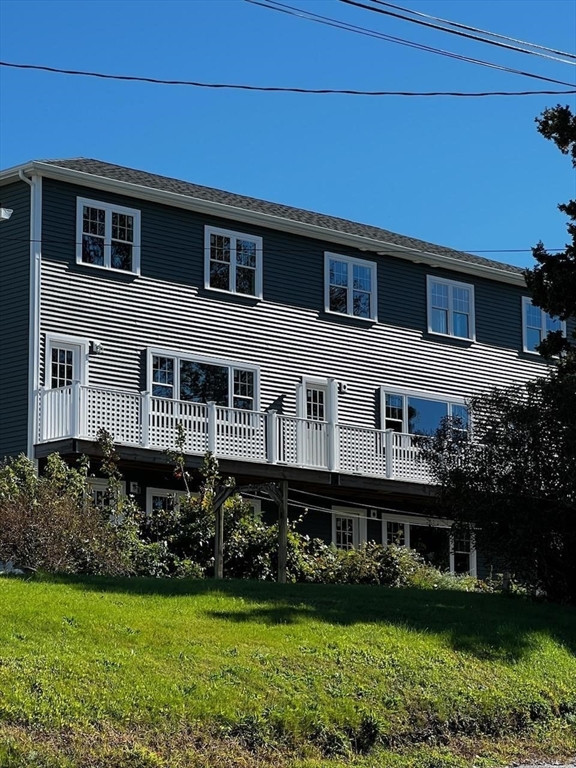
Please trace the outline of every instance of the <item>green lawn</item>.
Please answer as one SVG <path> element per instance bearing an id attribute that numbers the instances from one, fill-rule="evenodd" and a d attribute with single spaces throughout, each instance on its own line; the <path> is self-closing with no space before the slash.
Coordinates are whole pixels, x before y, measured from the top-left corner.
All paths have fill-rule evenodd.
<path id="1" fill-rule="evenodd" d="M 515 756 L 535 750 L 547 756 L 576 754 L 576 614 L 573 610 L 492 595 L 363 587 L 137 579 L 47 579 L 27 581 L 13 578 L 0 580 L 0 766 L 5 767 L 99 766 L 128 768 L 246 766 L 333 766 L 340 765 L 442 768 L 449 766 L 494 765 L 496 756 Z"/>

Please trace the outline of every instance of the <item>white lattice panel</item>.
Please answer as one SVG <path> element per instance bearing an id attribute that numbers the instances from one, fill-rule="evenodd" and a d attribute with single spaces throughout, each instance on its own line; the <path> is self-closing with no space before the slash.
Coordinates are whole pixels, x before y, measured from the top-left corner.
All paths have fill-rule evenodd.
<path id="1" fill-rule="evenodd" d="M 382 431 L 340 424 L 337 428 L 337 433 L 339 437 L 339 463 L 341 471 L 375 476 L 384 478 L 386 473 L 385 454 L 385 436 Z"/>
<path id="2" fill-rule="evenodd" d="M 266 434 L 265 413 L 216 407 L 216 455 L 222 456 L 260 461 L 266 461 Z"/>
<path id="3" fill-rule="evenodd" d="M 85 417 L 80 420 L 80 430 L 88 437 L 95 438 L 99 429 L 104 429 L 113 437 L 115 442 L 124 444 L 141 445 L 141 404 L 142 398 L 141 394 L 89 387 L 81 387 L 81 414 Z"/>
<path id="4" fill-rule="evenodd" d="M 198 403 L 173 400 L 165 398 L 150 398 L 149 432 L 149 442 L 151 446 L 162 448 L 176 448 L 177 424 L 181 424 L 184 429 L 186 438 L 185 449 L 187 453 L 196 454 L 204 454 L 208 449 L 208 426 L 207 405 Z"/>
<path id="5" fill-rule="evenodd" d="M 413 441 L 413 436 L 407 434 L 393 433 L 393 475 L 394 479 L 430 484 L 432 481 L 426 462 L 422 459 L 420 449 L 414 446 Z"/>

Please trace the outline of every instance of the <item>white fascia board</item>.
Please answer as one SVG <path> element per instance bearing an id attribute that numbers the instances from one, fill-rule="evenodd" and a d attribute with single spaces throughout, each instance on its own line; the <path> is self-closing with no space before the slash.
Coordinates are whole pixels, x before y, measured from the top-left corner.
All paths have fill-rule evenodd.
<path id="1" fill-rule="evenodd" d="M 51 178 L 141 199 L 255 225 L 340 244 L 381 255 L 388 255 L 414 262 L 421 262 L 432 267 L 448 269 L 466 274 L 519 286 L 525 288 L 526 284 L 523 275 L 488 265 L 468 263 L 449 256 L 435 254 L 367 237 L 330 230 L 313 224 L 295 221 L 282 217 L 216 202 L 204 200 L 177 193 L 154 189 L 129 182 L 112 179 L 44 163 L 35 161 L 0 173 L 0 182 L 6 174 L 17 175 L 20 168 Z"/>

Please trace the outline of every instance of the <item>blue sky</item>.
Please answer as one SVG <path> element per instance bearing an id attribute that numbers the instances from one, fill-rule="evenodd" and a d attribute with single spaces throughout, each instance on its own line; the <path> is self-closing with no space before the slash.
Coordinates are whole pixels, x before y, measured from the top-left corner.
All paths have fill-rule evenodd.
<path id="1" fill-rule="evenodd" d="M 126 83 L 0 68 L 0 161 L 3 168 L 31 159 L 86 156 L 364 222 L 463 250 L 530 248 L 541 238 L 550 249 L 566 243 L 565 219 L 555 207 L 575 194 L 575 179 L 569 161 L 535 131 L 534 116 L 559 102 L 576 107 L 575 96 L 540 96 L 488 99 L 365 97 L 254 93 Z M 0 44 L 3 61 L 165 78 L 272 85 L 380 90 L 535 90 L 562 87 L 465 63 L 301 20 L 235 0 L 149 1 L 69 0 L 0 0 Z M 409 8 L 566 51 L 576 49 L 576 3 L 565 0 L 405 0 Z M 576 67 L 513 53 L 351 7 L 333 0 L 285 0 L 289 4 L 401 37 L 565 81 L 575 80 Z M 523 266 L 533 263 L 530 253 L 486 255 Z"/>

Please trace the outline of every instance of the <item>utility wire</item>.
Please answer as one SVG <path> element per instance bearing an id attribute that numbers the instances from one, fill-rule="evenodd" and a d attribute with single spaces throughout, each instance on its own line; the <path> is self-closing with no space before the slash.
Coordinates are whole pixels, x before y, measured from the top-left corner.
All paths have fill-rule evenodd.
<path id="1" fill-rule="evenodd" d="M 547 51 L 554 54 L 571 58 L 576 60 L 576 54 L 558 50 L 537 44 L 524 41 L 509 36 L 491 32 L 460 23 L 444 19 L 428 14 L 399 6 L 392 3 L 381 0 L 372 0 L 373 2 L 407 13 L 440 22 L 456 28 L 462 29 L 482 34 L 537 49 Z"/>
<path id="2" fill-rule="evenodd" d="M 259 92 L 274 92 L 312 94 L 331 94 L 380 97 L 387 96 L 418 97 L 435 97 L 439 96 L 460 97 L 518 96 L 539 95 L 565 95 L 576 93 L 575 90 L 500 91 L 470 92 L 435 91 L 429 92 L 397 91 L 369 91 L 350 89 L 316 89 L 306 88 L 213 83 L 179 80 L 171 80 L 139 76 L 110 74 L 91 71 L 69 70 L 41 65 L 14 63 L 0 61 L 0 66 L 26 70 L 43 71 L 53 73 L 120 81 L 143 82 L 154 84 L 184 86 L 213 89 L 229 89 Z M 559 84 L 572 85 L 566 83 Z"/>
<path id="3" fill-rule="evenodd" d="M 265 3 L 261 0 L 244 0 L 254 5 L 329 26 L 408 47 L 440 55 L 457 60 L 475 64 L 497 70 L 528 77 L 549 81 L 550 79 L 542 76 L 480 59 L 471 57 L 397 37 L 381 32 L 349 23 L 297 8 L 275 0 L 269 0 Z M 562 81 L 551 81 L 567 85 L 573 85 Z"/>
<path id="4" fill-rule="evenodd" d="M 374 509 L 378 511 L 397 514 L 418 516 L 437 520 L 436 516 L 420 512 L 403 510 L 389 507 L 379 506 L 372 504 L 351 501 L 329 496 L 322 494 L 313 493 L 305 490 L 294 488 L 289 491 L 320 499 L 326 502 L 334 502 L 339 505 L 346 506 L 352 506 L 367 509 Z M 304 506 L 311 507 L 307 503 L 301 502 Z M 328 509 L 333 513 L 338 510 Z"/>
<path id="5" fill-rule="evenodd" d="M 468 33 L 450 29 L 428 22 L 406 16 L 390 11 L 367 5 L 356 0 L 338 0 L 340 2 L 367 10 L 377 13 L 389 16 L 430 28 L 445 32 L 457 36 L 482 42 L 501 48 L 537 56 L 541 56 L 544 54 L 540 54 L 503 43 L 479 37 Z M 372 2 L 382 5 L 387 5 L 379 0 L 372 0 Z M 573 62 L 563 62 L 567 64 Z"/>

